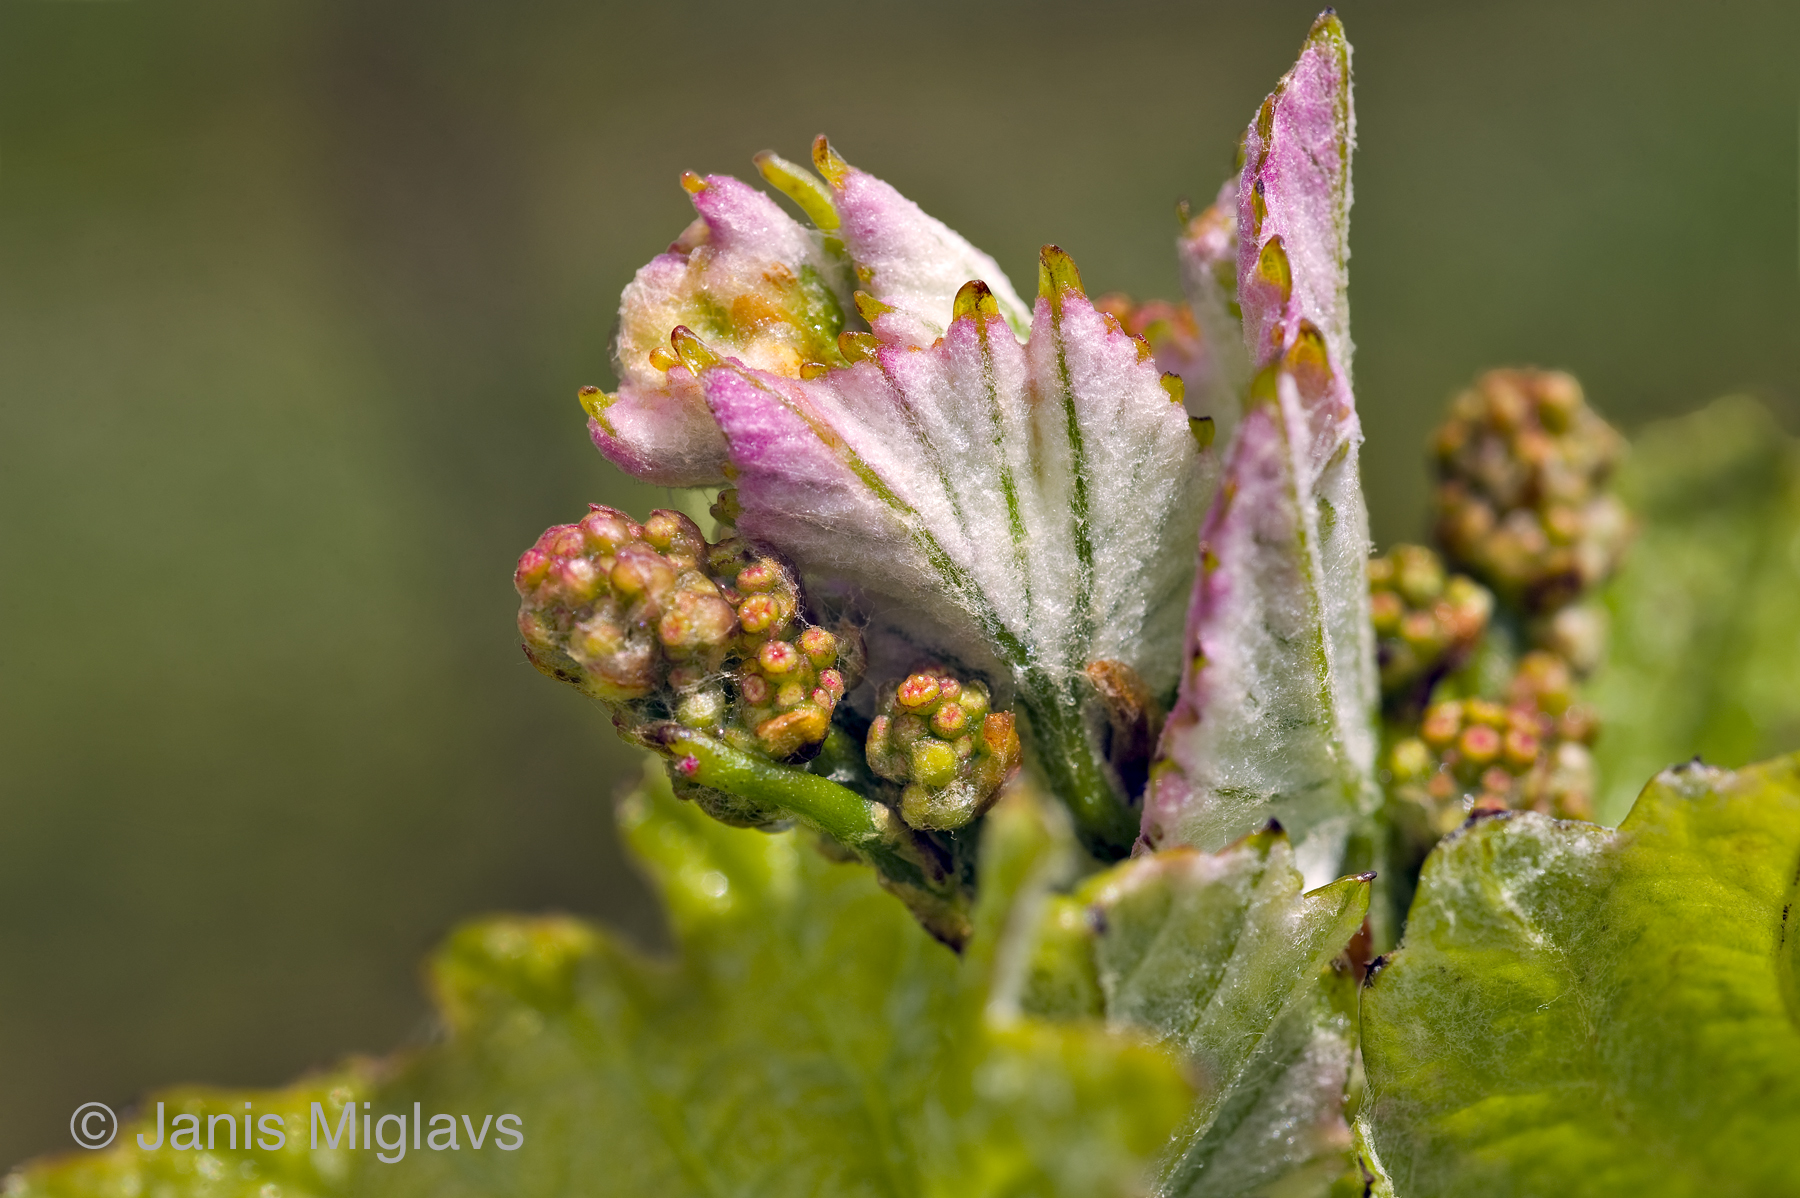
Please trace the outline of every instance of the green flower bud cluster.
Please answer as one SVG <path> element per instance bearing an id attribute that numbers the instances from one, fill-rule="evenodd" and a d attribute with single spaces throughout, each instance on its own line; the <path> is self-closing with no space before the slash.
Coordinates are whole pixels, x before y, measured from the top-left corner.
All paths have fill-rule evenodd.
<path id="1" fill-rule="evenodd" d="M 1561 607 L 1611 574 L 1629 538 L 1630 520 L 1620 501 L 1604 488 L 1624 446 L 1620 435 L 1586 404 L 1579 383 L 1567 373 L 1495 369 L 1454 400 L 1450 418 L 1434 435 L 1433 449 L 1440 481 L 1435 496 L 1437 537 L 1452 565 L 1465 569 L 1514 604 L 1531 613 L 1545 613 Z"/>
<path id="2" fill-rule="evenodd" d="M 805 621 L 798 587 L 791 569 L 732 535 L 710 545 L 692 520 L 677 511 L 657 510 L 641 525 L 616 509 L 595 505 L 579 523 L 552 527 L 520 559 L 514 582 L 522 601 L 518 621 L 526 655 L 541 670 L 609 704 L 622 734 L 653 746 L 652 729 L 669 721 L 771 758 L 788 759 L 821 743 L 846 688 L 839 636 Z"/>
<path id="3" fill-rule="evenodd" d="M 1591 819 L 1595 778 L 1590 746 L 1599 726 L 1592 712 L 1574 701 L 1575 680 L 1565 660 L 1541 649 L 1524 655 L 1502 702 L 1477 698 L 1439 701 L 1426 710 L 1417 735 L 1401 739 L 1390 748 L 1387 764 L 1395 796 L 1415 806 L 1434 841 L 1477 812 L 1529 809 L 1565 819 Z"/>
<path id="4" fill-rule="evenodd" d="M 1463 574 L 1448 576 L 1438 554 L 1423 546 L 1402 544 L 1369 562 L 1370 612 L 1377 639 L 1377 651 L 1383 697 L 1390 702 L 1415 697 L 1440 677 L 1461 667 L 1487 628 L 1494 604 L 1491 592 Z"/>
<path id="5" fill-rule="evenodd" d="M 926 668 L 883 691 L 879 711 L 869 730 L 866 743 L 866 760 L 877 775 L 903 784 L 900 817 L 914 829 L 944 831 L 962 828 L 984 813 L 1021 762 L 1021 746 L 1012 713 L 991 711 L 991 692 L 979 681 L 964 682 L 940 668 Z"/>

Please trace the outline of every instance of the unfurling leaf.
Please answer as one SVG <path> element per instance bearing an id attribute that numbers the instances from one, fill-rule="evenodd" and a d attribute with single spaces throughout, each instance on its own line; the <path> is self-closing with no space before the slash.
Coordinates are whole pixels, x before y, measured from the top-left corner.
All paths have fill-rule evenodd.
<path id="1" fill-rule="evenodd" d="M 884 181 L 845 162 L 821 135 L 814 143 L 814 164 L 829 185 L 840 221 L 839 231 L 860 287 L 880 305 L 893 310 L 889 338 L 923 346 L 941 336 L 951 319 L 954 300 L 961 288 L 972 279 L 984 281 L 1002 317 L 1021 335 L 1031 323 L 1031 311 L 992 259 Z"/>
<path id="2" fill-rule="evenodd" d="M 614 355 L 621 386 L 616 396 L 591 390 L 583 396 L 595 445 L 622 469 L 645 481 L 672 486 L 696 486 L 721 482 L 726 461 L 724 441 L 712 421 L 694 378 L 696 362 L 685 359 L 669 341 L 675 327 L 689 328 L 716 350 L 765 370 L 794 376 L 805 364 L 842 362 L 837 342 L 850 306 L 850 275 L 839 251 L 785 214 L 771 198 L 729 176 L 689 176 L 682 180 L 701 216 L 664 252 L 641 269 L 621 297 L 620 327 Z"/>
<path id="3" fill-rule="evenodd" d="M 1187 220 L 1177 241 L 1177 257 L 1184 290 L 1205 355 L 1193 370 L 1183 371 L 1188 407 L 1195 415 L 1215 420 L 1217 437 L 1227 440 L 1241 415 L 1250 374 L 1238 297 L 1239 242 L 1238 237 L 1238 177 L 1224 182 L 1213 204 Z"/>
<path id="4" fill-rule="evenodd" d="M 1308 882 L 1319 884 L 1337 875 L 1356 824 L 1380 802 L 1373 776 L 1378 691 L 1365 570 L 1369 541 L 1356 457 L 1362 436 L 1351 393 L 1346 273 L 1351 148 L 1354 140 L 1348 48 L 1335 15 L 1317 21 L 1297 63 L 1262 107 L 1246 136 L 1246 157 L 1237 192 L 1238 299 L 1254 380 L 1228 455 L 1224 479 L 1200 533 L 1201 565 L 1191 604 L 1179 700 L 1165 727 L 1145 806 L 1143 831 L 1148 843 L 1218 849 L 1276 817 L 1289 830 Z"/>
<path id="5" fill-rule="evenodd" d="M 864 361 L 811 379 L 788 379 L 725 362 L 704 372 L 701 385 L 729 444 L 745 536 L 785 552 L 811 577 L 852 588 L 870 619 L 870 675 L 901 676 L 923 658 L 949 658 L 997 680 L 996 700 L 1018 698 L 1054 792 L 1071 806 L 1089 842 L 1122 848 L 1136 832 L 1127 794 L 1099 745 L 1105 707 L 1085 671 L 1096 660 L 1123 663 L 1160 695 L 1174 688 L 1176 665 L 1156 648 L 1177 640 L 1195 523 L 1211 484 L 1210 466 L 1144 347 L 1086 300 L 1068 256 L 1048 247 L 1029 343 L 1019 344 L 987 288 L 973 282 L 959 293 L 954 317 L 938 342 L 921 349 L 889 330 L 890 313 L 873 314 L 875 346 Z"/>
<path id="6" fill-rule="evenodd" d="M 993 261 L 881 181 L 851 166 L 821 137 L 813 155 L 823 182 L 771 154 L 758 158 L 765 175 L 813 216 L 820 229 L 810 234 L 731 179 L 691 180 L 705 219 L 683 244 L 647 267 L 628 294 L 619 357 L 637 373 L 619 398 L 592 402 L 597 441 L 614 463 L 650 481 L 699 481 L 705 472 L 666 448 L 685 437 L 713 473 L 736 481 L 737 524 L 746 537 L 796 562 L 816 600 L 868 620 L 869 679 L 878 686 L 940 661 L 988 678 L 1000 706 L 1018 705 L 1045 780 L 1072 809 L 1087 843 L 1115 855 L 1135 839 L 1145 758 L 1111 745 L 1109 702 L 1090 679 L 1092 666 L 1136 676 L 1160 712 L 1172 698 L 1180 669 L 1165 649 L 1179 638 L 1194 533 L 1217 470 L 1180 404 L 1180 380 L 1158 368 L 1147 343 L 1089 302 L 1067 254 L 1045 247 L 1035 310 L 1023 305 Z M 826 347 L 807 278 L 826 279 L 834 262 L 855 279 L 855 312 L 871 331 L 844 330 Z M 628 398 L 641 420 L 632 432 L 619 422 Z M 698 396 L 711 413 L 696 427 Z"/>
<path id="7" fill-rule="evenodd" d="M 1163 1156 L 1156 1193 L 1187 1196 L 1249 1194 L 1279 1184 L 1298 1194 L 1310 1183 L 1327 1184 L 1347 1170 L 1350 1135 L 1342 1110 L 1353 1051 L 1353 980 L 1339 958 L 1368 913 L 1369 877 L 1346 878 L 1306 894 L 1285 835 L 1270 829 L 1214 855 L 1182 847 L 1139 857 L 1088 879 L 1069 897 L 1052 899 L 1027 1001 L 1028 1009 L 1103 1014 L 1113 1026 L 1142 1028 L 1185 1052 L 1201 1080 L 1201 1095 Z"/>

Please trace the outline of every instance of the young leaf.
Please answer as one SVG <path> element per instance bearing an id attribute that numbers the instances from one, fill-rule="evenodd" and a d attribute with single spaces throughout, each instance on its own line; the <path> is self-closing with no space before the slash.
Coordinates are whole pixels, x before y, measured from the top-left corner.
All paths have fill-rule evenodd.
<path id="1" fill-rule="evenodd" d="M 1142 828 L 1151 845 L 1184 844 L 1215 851 L 1276 817 L 1291 832 L 1305 876 L 1316 885 L 1337 875 L 1355 823 L 1380 802 L 1373 775 L 1377 686 L 1365 571 L 1369 534 L 1355 457 L 1362 437 L 1351 390 L 1346 278 L 1350 153 L 1354 138 L 1348 45 L 1335 15 L 1318 20 L 1295 66 L 1265 103 L 1246 136 L 1246 158 L 1238 189 L 1239 300 L 1254 377 L 1248 409 L 1229 449 L 1225 478 L 1201 532 L 1201 566 L 1190 608 L 1181 695 L 1163 732 Z"/>
<path id="2" fill-rule="evenodd" d="M 986 286 L 970 282 L 957 296 L 956 317 L 937 343 L 923 349 L 887 337 L 888 313 L 872 314 L 877 345 L 863 362 L 810 379 L 787 379 L 727 362 L 703 371 L 701 384 L 730 446 L 744 536 L 782 551 L 822 583 L 854 586 L 872 617 L 870 676 L 899 675 L 940 655 L 997 675 L 999 702 L 1015 687 L 1054 793 L 1072 808 L 1088 841 L 1116 849 L 1129 845 L 1136 830 L 1127 788 L 1100 753 L 1098 699 L 1087 672 L 1094 663 L 1119 662 L 1158 696 L 1173 690 L 1177 664 L 1158 648 L 1176 641 L 1192 562 L 1187 549 L 1211 480 L 1211 457 L 1198 451 L 1182 407 L 1172 401 L 1142 344 L 1088 302 L 1067 254 L 1047 246 L 1030 342 L 1021 347 Z"/>
<path id="3" fill-rule="evenodd" d="M 1367 1162 L 1399 1198 L 1433 1195 L 1766 1195 L 1800 1192 L 1800 1050 L 1794 945 L 1795 862 L 1800 859 L 1800 758 L 1788 757 L 1734 773 L 1693 764 L 1659 774 L 1617 830 L 1520 812 L 1479 820 L 1443 841 L 1425 865 L 1403 944 L 1367 981 L 1360 1013 L 1369 1098 L 1358 1121 Z"/>
<path id="4" fill-rule="evenodd" d="M 1212 417 L 1219 442 L 1227 443 L 1242 413 L 1251 370 L 1242 332 L 1242 315 L 1237 298 L 1239 250 L 1237 214 L 1239 179 L 1234 177 L 1223 184 L 1214 203 L 1189 220 L 1177 242 L 1177 258 L 1184 293 L 1199 329 L 1204 350 L 1204 369 L 1197 378 L 1186 378 L 1188 407 L 1197 415 Z"/>
<path id="5" fill-rule="evenodd" d="M 1355 1172 L 1351 1131 L 1345 1122 L 1346 1090 L 1353 1090 L 1357 1074 L 1353 977 L 1330 973 L 1319 976 L 1263 1035 L 1232 1091 L 1218 1106 L 1213 1122 L 1164 1177 L 1159 1193 L 1174 1198 L 1262 1198 L 1269 1195 L 1322 1198 L 1336 1182 Z"/>
<path id="6" fill-rule="evenodd" d="M 384 1096 L 433 1109 L 516 1110 L 539 1138 L 537 1150 L 508 1159 L 471 1153 L 428 1153 L 410 1168 L 362 1175 L 372 1193 L 860 1194 L 1127 1193 L 1191 1094 L 1165 1055 L 1094 1025 L 1052 1025 L 1014 1015 L 993 995 L 1015 909 L 1060 873 L 1069 844 L 1032 801 L 1016 795 L 993 812 L 976 937 L 964 961 L 929 939 L 861 870 L 828 863 L 796 834 L 769 835 L 725 828 L 669 797 L 658 782 L 632 803 L 626 818 L 630 842 L 660 881 L 681 952 L 674 963 L 648 962 L 590 930 L 506 920 L 465 929 L 441 956 L 434 972 L 452 1033 L 447 1046 L 421 1057 Z"/>
<path id="7" fill-rule="evenodd" d="M 983 279 L 994 305 L 1015 330 L 1023 331 L 1031 316 L 995 262 L 886 183 L 845 163 L 821 136 L 815 143 L 815 163 L 827 182 L 767 151 L 755 157 L 765 179 L 798 203 L 816 226 L 810 229 L 791 218 L 768 196 L 729 176 L 685 174 L 683 182 L 701 216 L 664 252 L 641 269 L 622 296 L 615 356 L 621 387 L 612 396 L 590 387 L 581 394 L 595 444 L 616 466 L 643 480 L 675 487 L 723 483 L 727 469 L 725 445 L 695 382 L 698 372 L 719 356 L 777 376 L 795 378 L 846 365 L 846 347 L 869 335 L 857 331 L 857 307 L 868 317 L 883 312 L 888 343 L 929 346 L 951 320 L 957 290 L 972 279 Z"/>
<path id="8" fill-rule="evenodd" d="M 988 286 L 1001 314 L 1021 336 L 1031 324 L 1031 308 L 1021 300 L 994 260 L 885 182 L 844 162 L 822 134 L 814 143 L 814 162 L 830 187 L 841 223 L 838 230 L 861 285 L 879 304 L 896 309 L 908 323 L 908 343 L 927 346 L 942 333 L 951 318 L 954 298 L 965 283 L 978 278 Z"/>
<path id="9" fill-rule="evenodd" d="M 672 486 L 697 486 L 722 482 L 726 450 L 687 364 L 680 362 L 668 339 L 677 325 L 693 329 L 717 349 L 759 368 L 792 375 L 806 362 L 841 362 L 837 342 L 850 301 L 849 271 L 840 254 L 833 254 L 820 236 L 792 219 L 769 197 L 731 177 L 685 175 L 682 181 L 700 216 L 675 243 L 640 269 L 621 297 L 619 330 L 614 355 L 620 378 L 619 393 L 583 392 L 595 445 L 620 468 L 645 481 Z"/>
<path id="10" fill-rule="evenodd" d="M 316 1075 L 276 1091 L 240 1091 L 209 1087 L 181 1087 L 154 1094 L 129 1118 L 122 1118 L 114 1143 L 105 1150 L 75 1153 L 26 1165 L 0 1181 L 0 1190 L 10 1198 L 106 1198 L 116 1195 L 153 1195 L 162 1198 L 341 1198 L 351 1192 L 351 1178 L 363 1153 L 351 1147 L 351 1122 L 356 1143 L 362 1143 L 361 1102 L 375 1098 L 384 1071 L 375 1061 L 356 1060 L 333 1072 Z M 312 1147 L 315 1125 L 320 1129 L 319 1148 Z"/>
<path id="11" fill-rule="evenodd" d="M 1331 967 L 1364 920 L 1369 900 L 1368 877 L 1346 878 L 1306 894 L 1285 835 L 1269 829 L 1214 855 L 1181 848 L 1146 854 L 1093 877 L 1069 897 L 1052 902 L 1026 1001 L 1029 1010 L 1101 1012 L 1115 1026 L 1143 1028 L 1183 1050 L 1203 1082 L 1201 1095 L 1166 1153 L 1156 1192 L 1173 1196 L 1253 1193 L 1280 1180 L 1302 1193 L 1306 1179 L 1329 1181 L 1346 1171 L 1349 1137 L 1342 1106 L 1353 1049 L 1349 979 Z"/>
<path id="12" fill-rule="evenodd" d="M 1751 399 L 1725 399 L 1693 414 L 1651 426 L 1636 440 L 1619 479 L 1620 490 L 1644 524 L 1623 570 L 1605 594 L 1613 622 L 1610 654 L 1590 693 L 1606 728 L 1595 749 L 1605 790 L 1597 813 L 1610 823 L 1628 811 L 1639 780 L 1671 762 L 1699 754 L 1709 761 L 1733 766 L 1800 748 L 1800 497 L 1800 447 Z"/>

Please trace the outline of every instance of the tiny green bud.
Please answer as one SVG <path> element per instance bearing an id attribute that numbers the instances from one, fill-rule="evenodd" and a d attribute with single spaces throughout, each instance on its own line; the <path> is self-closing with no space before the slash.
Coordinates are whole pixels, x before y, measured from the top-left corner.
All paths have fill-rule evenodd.
<path id="1" fill-rule="evenodd" d="M 718 724 L 725 714 L 727 703 L 723 693 L 715 690 L 709 690 L 688 695 L 682 698 L 676 712 L 676 717 L 680 723 L 691 728 L 707 728 Z"/>
<path id="2" fill-rule="evenodd" d="M 958 703 L 946 703 L 941 705 L 931 718 L 931 728 L 936 735 L 948 739 L 953 739 L 961 734 L 969 722 L 965 709 Z"/>
<path id="3" fill-rule="evenodd" d="M 1436 764 L 1430 749 L 1423 741 L 1413 736 L 1397 742 L 1390 754 L 1390 769 L 1398 781 L 1411 781 L 1421 779 L 1430 773 Z"/>
<path id="4" fill-rule="evenodd" d="M 1377 637 L 1377 654 L 1384 700 L 1390 714 L 1404 717 L 1416 713 L 1437 680 L 1461 667 L 1469 658 L 1486 629 L 1493 605 L 1492 594 L 1462 574 L 1447 577 L 1441 559 L 1431 549 L 1415 545 L 1400 545 L 1369 563 L 1371 622 Z"/>
<path id="5" fill-rule="evenodd" d="M 815 626 L 807 629 L 800 635 L 796 642 L 800 650 L 816 667 L 825 668 L 835 663 L 838 653 L 837 638 L 827 630 Z"/>
<path id="6" fill-rule="evenodd" d="M 933 789 L 944 789 L 955 779 L 958 762 L 957 754 L 951 746 L 940 740 L 919 740 L 912 746 L 911 761 L 911 775 L 918 783 Z"/>
<path id="7" fill-rule="evenodd" d="M 901 709 L 911 714 L 925 715 L 933 711 L 940 698 L 942 689 L 937 677 L 931 673 L 921 672 L 909 676 L 897 689 L 895 701 Z"/>
<path id="8" fill-rule="evenodd" d="M 964 682 L 946 671 L 935 667 L 916 672 L 883 692 L 879 712 L 870 727 L 864 750 L 870 767 L 877 775 L 906 784 L 899 809 L 902 819 L 915 828 L 949 831 L 966 825 L 984 812 L 1019 766 L 1021 750 L 1012 714 L 990 712 L 991 697 L 987 686 L 977 681 Z"/>
<path id="9" fill-rule="evenodd" d="M 788 674 L 801 667 L 804 660 L 800 652 L 792 645 L 784 641 L 769 641 L 764 643 L 758 655 L 758 663 L 766 675 L 775 678 Z"/>

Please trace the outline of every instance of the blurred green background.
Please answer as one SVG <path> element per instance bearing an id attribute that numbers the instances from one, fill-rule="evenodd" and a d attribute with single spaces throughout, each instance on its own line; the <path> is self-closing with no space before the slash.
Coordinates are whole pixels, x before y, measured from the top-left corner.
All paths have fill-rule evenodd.
<path id="1" fill-rule="evenodd" d="M 1092 289 L 1171 295 L 1175 198 L 1209 198 L 1254 107 L 1290 61 L 1314 11 L 1309 4 L 659 4 L 0 2 L 0 1163 L 67 1146 L 68 1112 L 90 1098 L 124 1106 L 146 1087 L 184 1079 L 269 1084 L 349 1050 L 383 1051 L 425 1026 L 416 962 L 459 917 L 496 908 L 592 912 L 654 943 L 657 919 L 610 836 L 609 799 L 636 769 L 593 708 L 525 665 L 512 638 L 511 560 L 543 528 L 598 500 L 645 509 L 669 494 L 625 483 L 587 446 L 575 389 L 613 383 L 606 347 L 620 287 L 690 219 L 679 171 L 741 171 L 764 146 L 800 158 L 817 131 L 989 250 L 1027 286 L 1040 242 L 1068 247 Z M 1795 4 L 1346 3 L 1358 78 L 1354 299 L 1367 484 L 1380 540 L 1417 535 L 1425 486 L 1420 442 L 1444 395 L 1488 364 L 1531 362 L 1575 369 L 1602 410 L 1630 428 L 1732 389 L 1763 395 L 1790 429 L 1800 423 Z"/>

